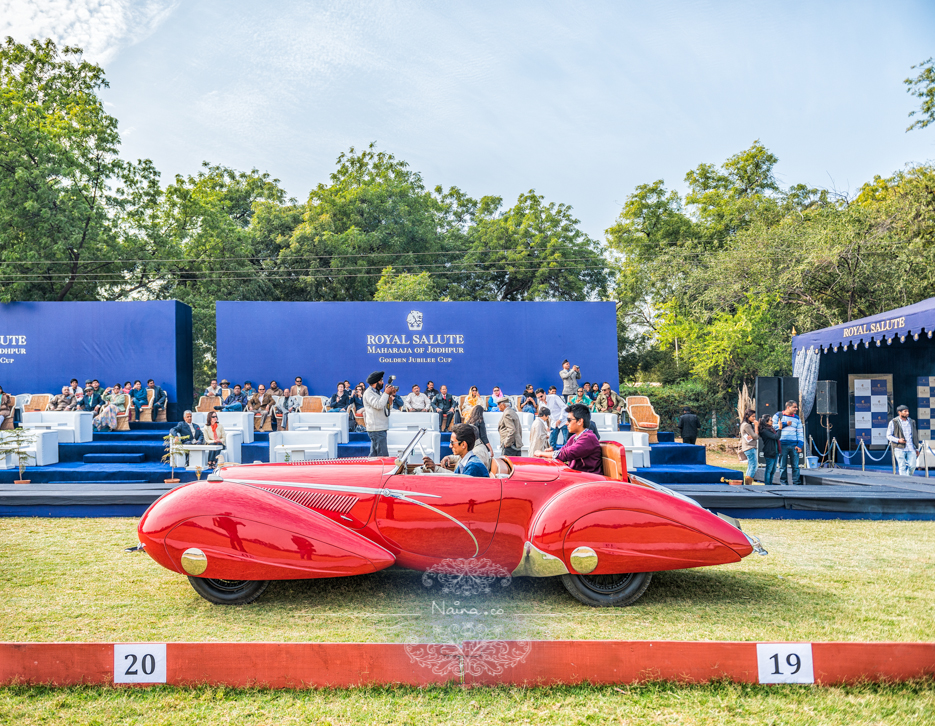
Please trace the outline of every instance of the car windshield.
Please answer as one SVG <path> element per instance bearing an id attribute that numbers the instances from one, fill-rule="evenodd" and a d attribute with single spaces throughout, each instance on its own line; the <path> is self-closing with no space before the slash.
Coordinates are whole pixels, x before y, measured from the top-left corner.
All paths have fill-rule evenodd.
<path id="1" fill-rule="evenodd" d="M 397 458 L 395 463 L 397 467 L 396 474 L 405 473 L 406 472 L 406 464 L 410 455 L 414 449 L 426 432 L 426 428 L 420 428 L 416 433 L 414 437 Z M 424 449 L 422 454 L 425 454 Z"/>

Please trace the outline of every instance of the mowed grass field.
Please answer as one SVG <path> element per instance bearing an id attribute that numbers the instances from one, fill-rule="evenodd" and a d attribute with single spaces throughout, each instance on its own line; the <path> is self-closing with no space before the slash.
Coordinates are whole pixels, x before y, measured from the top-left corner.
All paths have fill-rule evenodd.
<path id="1" fill-rule="evenodd" d="M 126 554 L 122 549 L 137 543 L 134 519 L 2 519 L 0 523 L 0 641 L 243 641 L 424 642 L 433 640 L 433 627 L 449 625 L 452 617 L 440 614 L 441 608 L 477 608 L 479 612 L 503 611 L 484 623 L 502 629 L 502 638 L 587 639 L 929 641 L 935 639 L 935 522 L 801 521 L 764 520 L 743 522 L 746 529 L 762 538 L 769 556 L 750 555 L 737 564 L 656 574 L 644 597 L 634 607 L 594 609 L 580 605 L 565 590 L 558 578 L 519 578 L 483 597 L 461 598 L 440 592 L 438 584 L 426 587 L 419 572 L 391 571 L 353 578 L 276 582 L 252 605 L 214 606 L 197 595 L 183 576 L 165 570 L 144 553 Z"/>
<path id="2" fill-rule="evenodd" d="M 53 724 L 92 724 L 96 726 L 223 724 L 250 726 L 381 724 L 485 724 L 489 723 L 565 725 L 590 724 L 676 724 L 683 726 L 733 725 L 846 726 L 864 725 L 927 726 L 935 720 L 935 689 L 930 682 L 884 686 L 866 685 L 846 688 L 803 686 L 744 686 L 730 683 L 701 686 L 649 684 L 636 687 L 484 688 L 437 687 L 424 689 L 388 688 L 296 691 L 156 688 L 0 688 L 0 722 L 25 726 Z"/>
<path id="3" fill-rule="evenodd" d="M 346 579 L 274 583 L 256 603 L 240 607 L 213 606 L 199 597 L 183 577 L 166 571 L 143 553 L 125 554 L 123 548 L 136 543 L 134 519 L 0 519 L 0 641 L 242 641 L 425 642 L 439 639 L 438 629 L 458 624 L 485 624 L 493 638 L 584 639 L 935 641 L 935 522 L 799 521 L 744 521 L 745 529 L 761 537 L 770 554 L 727 566 L 657 574 L 642 600 L 630 608 L 590 609 L 568 596 L 558 579 L 518 579 L 487 594 L 465 598 L 440 592 L 438 582 L 427 588 L 420 573 L 399 571 Z M 129 724 L 215 722 L 238 724 L 330 723 L 542 723 L 935 724 L 935 685 L 929 682 L 842 688 L 648 684 L 636 687 L 502 688 L 371 688 L 334 691 L 84 688 L 55 689 L 15 687 L 0 689 L 0 723 Z M 453 617 L 441 612 L 450 607 L 478 609 L 479 616 Z"/>

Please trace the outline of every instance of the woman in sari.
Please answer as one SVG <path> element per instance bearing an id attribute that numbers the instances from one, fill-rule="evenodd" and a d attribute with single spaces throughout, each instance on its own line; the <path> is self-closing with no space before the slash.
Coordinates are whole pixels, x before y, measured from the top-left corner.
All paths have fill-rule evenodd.
<path id="1" fill-rule="evenodd" d="M 216 411 L 210 411 L 207 416 L 206 424 L 203 430 L 205 443 L 209 445 L 221 445 L 223 450 L 226 446 L 226 433 L 223 427 L 218 420 L 218 415 Z M 209 451 L 208 460 L 209 465 L 214 466 L 221 450 Z"/>
<path id="2" fill-rule="evenodd" d="M 126 402 L 127 396 L 123 392 L 121 387 L 118 383 L 108 392 L 104 394 L 104 404 L 98 416 L 93 419 L 93 425 L 95 429 L 102 431 L 111 431 L 115 429 L 117 425 L 116 416 L 126 411 Z"/>
<path id="3" fill-rule="evenodd" d="M 461 416 L 463 420 L 467 421 L 474 409 L 476 407 L 480 405 L 483 408 L 482 400 L 478 393 L 478 390 L 476 386 L 472 386 L 468 395 L 461 406 Z"/>

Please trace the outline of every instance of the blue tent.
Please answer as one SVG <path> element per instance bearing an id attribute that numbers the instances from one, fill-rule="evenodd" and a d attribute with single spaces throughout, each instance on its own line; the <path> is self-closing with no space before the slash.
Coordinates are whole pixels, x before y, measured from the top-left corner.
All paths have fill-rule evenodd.
<path id="1" fill-rule="evenodd" d="M 792 342 L 793 352 L 811 348 L 826 351 L 844 346 L 853 347 L 862 341 L 867 348 L 872 342 L 877 345 L 882 341 L 892 342 L 893 338 L 898 337 L 902 343 L 910 336 L 917 341 L 922 333 L 930 339 L 935 328 L 935 298 L 930 298 L 915 304 L 793 337 Z"/>

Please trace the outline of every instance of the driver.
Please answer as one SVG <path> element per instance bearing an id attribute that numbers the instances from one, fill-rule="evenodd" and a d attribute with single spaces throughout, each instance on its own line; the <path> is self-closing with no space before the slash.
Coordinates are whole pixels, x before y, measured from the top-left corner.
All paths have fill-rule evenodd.
<path id="1" fill-rule="evenodd" d="M 473 426 L 461 423 L 452 426 L 450 444 L 453 453 L 461 458 L 455 469 L 453 474 L 461 474 L 474 477 L 490 477 L 488 469 L 478 457 L 472 451 L 476 441 L 475 430 Z M 441 461 L 441 468 L 436 466 L 430 457 L 426 456 L 423 459 L 423 469 L 428 472 L 439 473 L 451 473 L 444 467 L 447 463 L 447 457 Z"/>

